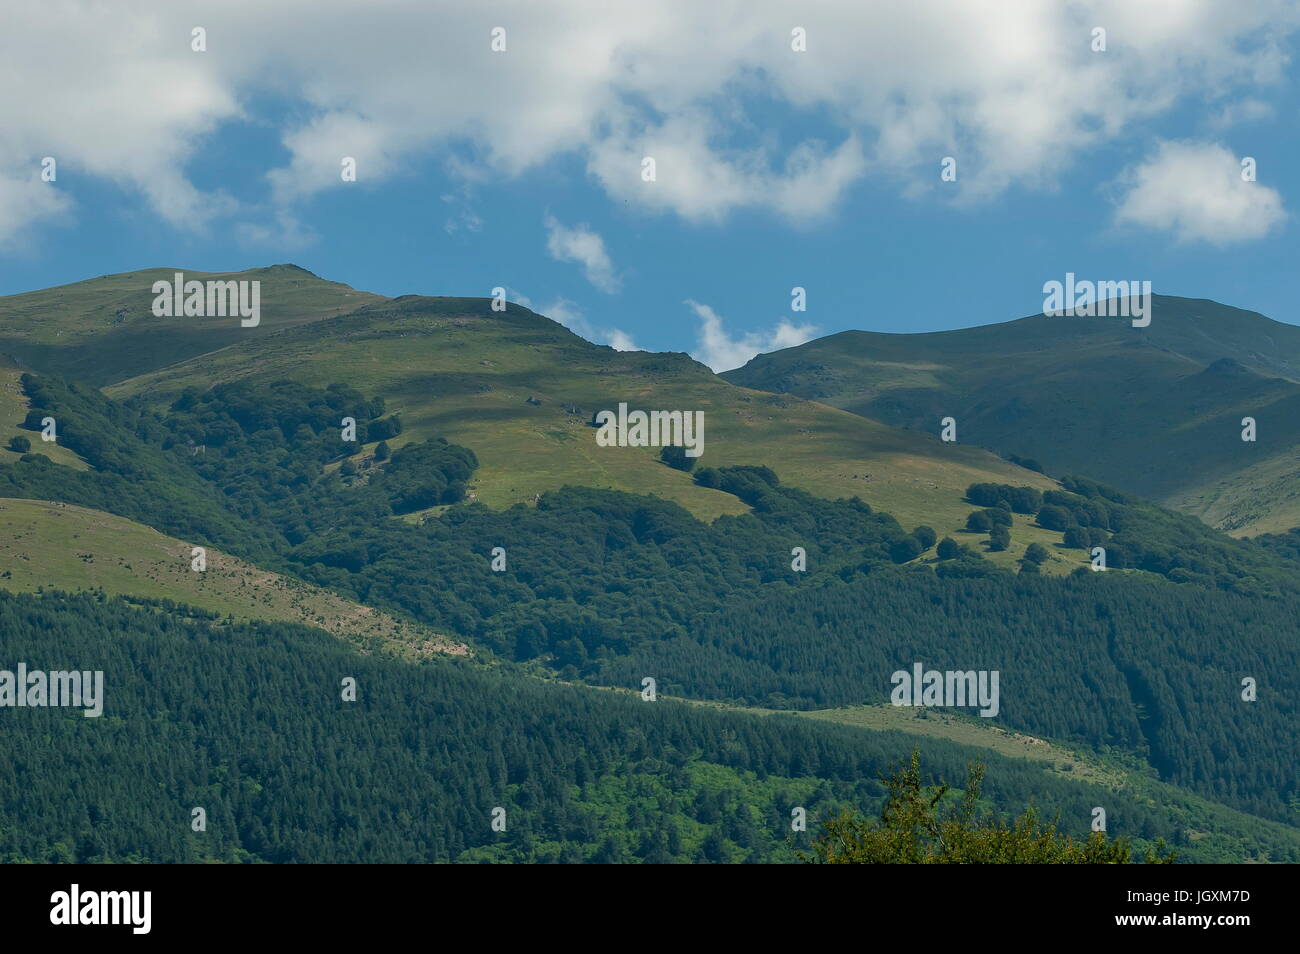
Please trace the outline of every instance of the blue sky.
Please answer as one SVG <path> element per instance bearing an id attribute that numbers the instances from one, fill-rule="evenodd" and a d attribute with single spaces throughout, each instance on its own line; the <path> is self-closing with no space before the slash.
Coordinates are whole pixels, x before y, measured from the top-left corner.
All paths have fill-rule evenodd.
<path id="1" fill-rule="evenodd" d="M 851 328 L 896 332 L 940 330 L 1007 320 L 1041 310 L 1043 283 L 1073 270 L 1080 278 L 1150 280 L 1156 293 L 1210 298 L 1300 324 L 1294 289 L 1300 136 L 1295 4 L 1261 4 L 1254 21 L 1214 2 L 1177 22 L 1143 21 L 1121 4 L 1083 4 L 1082 14 L 1016 21 L 1018 4 L 968 4 L 969 22 L 956 22 L 937 4 L 927 29 L 882 38 L 880 24 L 857 20 L 862 4 L 814 4 L 806 51 L 790 51 L 787 25 L 802 19 L 774 5 L 767 20 L 723 42 L 710 34 L 729 23 L 601 20 L 585 2 L 565 3 L 560 34 L 515 3 L 428 20 L 427 5 L 394 3 L 383 21 L 345 28 L 347 5 L 316 4 L 317 13 L 344 18 L 316 37 L 291 17 L 250 26 L 267 13 L 236 0 L 216 15 L 203 5 L 148 5 L 151 29 L 87 22 L 59 3 L 69 26 L 98 35 L 105 100 L 59 86 L 84 83 L 84 66 L 49 71 L 49 108 L 0 117 L 16 134 L 0 151 L 0 294 L 160 264 L 213 271 L 287 262 L 379 294 L 489 295 L 494 285 L 602 344 L 691 352 L 721 370 L 762 349 Z M 404 32 L 436 31 L 454 69 L 388 50 Z M 114 65 L 134 55 L 180 91 L 168 97 Z M 491 23 L 505 23 L 511 45 L 493 59 L 486 34 Z M 659 151 L 658 181 L 640 181 L 636 158 Z M 44 155 L 58 158 L 57 182 L 32 184 Z M 1089 50 L 1091 22 L 1109 22 L 1107 51 Z M 209 22 L 207 51 L 189 50 L 191 23 Z M 303 47 L 303 61 L 268 69 L 287 43 Z M 339 155 L 358 157 L 358 182 L 339 181 Z M 957 157 L 957 183 L 940 182 L 940 160 Z M 808 311 L 790 312 L 791 287 L 807 288 Z M 1240 157 L 1256 159 L 1258 182 L 1240 182 Z M 957 62 L 954 52 L 973 51 L 1010 64 Z M 858 55 L 852 32 L 880 48 L 876 59 Z M 329 52 L 362 62 L 329 72 Z M 27 48 L 39 48 L 43 26 L 33 17 Z"/>

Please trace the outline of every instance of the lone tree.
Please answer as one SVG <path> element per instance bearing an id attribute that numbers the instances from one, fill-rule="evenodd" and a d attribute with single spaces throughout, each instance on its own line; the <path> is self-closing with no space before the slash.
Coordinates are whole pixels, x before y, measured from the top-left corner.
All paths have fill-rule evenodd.
<path id="1" fill-rule="evenodd" d="M 8 443 L 8 448 L 16 453 L 25 454 L 29 452 L 31 447 L 30 439 L 20 435 L 11 438 Z"/>
<path id="2" fill-rule="evenodd" d="M 984 774 L 983 763 L 968 764 L 965 790 L 958 804 L 944 810 L 940 804 L 949 791 L 948 785 L 922 786 L 919 750 L 913 750 L 910 765 L 883 779 L 889 794 L 877 822 L 847 810 L 823 825 L 823 832 L 813 843 L 813 856 L 800 855 L 803 861 L 833 864 L 935 864 L 954 863 L 977 864 L 1125 864 L 1135 860 L 1127 839 L 1109 840 L 1104 832 L 1094 832 L 1080 841 L 1056 831 L 1057 823 L 1043 824 L 1033 807 L 1011 821 L 989 812 L 981 813 L 978 806 Z M 1177 854 L 1160 842 L 1142 858 L 1147 863 L 1172 864 Z"/>
<path id="3" fill-rule="evenodd" d="M 1048 550 L 1040 544 L 1035 542 L 1030 544 L 1026 550 L 1023 559 L 1034 564 L 1041 564 L 1049 558 L 1050 554 Z"/>

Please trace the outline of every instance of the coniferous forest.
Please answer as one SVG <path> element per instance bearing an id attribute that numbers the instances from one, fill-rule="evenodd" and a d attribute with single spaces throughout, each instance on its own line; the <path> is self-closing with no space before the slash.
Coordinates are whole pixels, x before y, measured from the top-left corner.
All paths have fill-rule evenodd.
<path id="1" fill-rule="evenodd" d="M 16 656 L 103 670 L 112 695 L 104 716 L 94 719 L 56 709 L 28 709 L 25 728 L 5 727 L 0 792 L 7 812 L 0 833 L 0 859 L 39 862 L 486 862 L 751 862 L 792 861 L 818 832 L 791 833 L 791 812 L 802 807 L 810 819 L 831 818 L 846 808 L 874 810 L 886 795 L 881 776 L 907 761 L 914 739 L 897 732 L 871 733 L 794 718 L 711 711 L 683 703 L 644 704 L 636 695 L 591 691 L 443 660 L 418 666 L 360 655 L 307 627 L 238 624 L 169 606 L 49 592 L 39 596 L 0 595 L 0 623 Z M 1201 858 L 1164 813 L 1134 798 L 1048 776 L 1015 760 L 990 757 L 985 795 L 996 805 L 1038 805 L 1079 821 L 1067 829 L 1085 835 L 1088 810 L 1101 799 L 1138 846 L 1163 840 Z M 959 781 L 975 751 L 939 740 L 925 745 L 928 770 Z M 340 702 L 339 684 L 349 676 L 360 686 L 356 704 Z M 201 835 L 189 830 L 192 809 L 204 808 L 209 826 Z M 1274 836 L 1260 831 L 1240 850 L 1264 850 Z M 505 809 L 505 832 L 495 833 L 487 823 L 495 809 Z"/>

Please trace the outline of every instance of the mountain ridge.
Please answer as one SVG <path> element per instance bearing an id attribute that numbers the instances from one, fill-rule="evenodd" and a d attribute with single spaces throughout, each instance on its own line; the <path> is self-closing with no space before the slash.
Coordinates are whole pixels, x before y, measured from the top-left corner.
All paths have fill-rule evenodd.
<path id="1" fill-rule="evenodd" d="M 1081 473 L 1194 514 L 1223 529 L 1240 534 L 1282 530 L 1300 524 L 1300 499 L 1283 488 L 1292 480 L 1300 482 L 1300 425 L 1300 328 L 1207 300 L 1155 296 L 1153 320 L 1148 328 L 1132 328 L 1123 319 L 1033 316 L 968 329 L 899 335 L 864 331 L 844 332 L 756 358 L 722 377 L 740 385 L 817 400 L 894 426 L 937 431 L 939 417 L 951 415 L 958 420 L 958 439 L 1041 463 L 1051 474 Z M 1240 441 L 1243 417 L 1255 418 L 1259 424 L 1256 442 Z"/>
<path id="2" fill-rule="evenodd" d="M 241 328 L 238 317 L 201 319 L 196 323 L 152 314 L 155 281 L 171 283 L 178 272 L 196 281 L 262 281 L 262 325 L 271 329 L 307 323 L 383 298 L 338 282 L 330 282 L 297 265 L 286 264 L 223 272 L 154 267 L 108 275 L 0 297 L 0 351 L 39 371 L 77 378 L 101 386 L 237 342 L 249 329 Z"/>
<path id="3" fill-rule="evenodd" d="M 778 465 L 790 481 L 827 496 L 870 495 L 905 520 L 921 523 L 936 519 L 955 531 L 971 508 L 960 499 L 968 484 L 989 480 L 1049 487 L 1051 482 L 981 450 L 891 428 L 815 402 L 782 398 L 734 386 L 683 353 L 621 352 L 589 342 L 552 320 L 513 303 L 494 313 L 487 298 L 404 296 L 365 305 L 357 311 L 246 338 L 232 346 L 113 384 L 106 391 L 114 399 L 139 399 L 159 410 L 189 386 L 203 390 L 220 382 L 248 378 L 289 378 L 320 387 L 339 379 L 368 393 L 384 393 L 407 427 L 401 440 L 441 436 L 473 448 L 483 464 L 474 490 L 481 501 L 499 507 L 524 502 L 567 483 L 659 494 L 708 519 L 744 508 L 659 461 L 657 448 L 599 448 L 589 424 L 594 412 L 628 402 L 632 408 L 703 410 L 707 419 L 703 463 Z"/>

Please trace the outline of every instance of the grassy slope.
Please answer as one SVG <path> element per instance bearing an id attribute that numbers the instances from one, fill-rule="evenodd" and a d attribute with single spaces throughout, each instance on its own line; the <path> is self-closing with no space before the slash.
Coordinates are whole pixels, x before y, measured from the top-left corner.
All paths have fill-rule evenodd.
<path id="1" fill-rule="evenodd" d="M 1190 512 L 1227 531 L 1243 535 L 1300 525 L 1300 328 L 1207 301 L 1157 296 L 1152 326 L 1140 330 L 1118 319 L 1033 317 L 1003 324 L 943 333 L 908 335 L 847 332 L 754 359 L 747 367 L 723 375 L 735 383 L 777 392 L 788 391 L 899 426 L 931 430 L 940 415 L 955 416 L 960 440 L 1037 459 L 1050 471 L 1082 473 Z M 1240 441 L 1241 418 L 1254 416 L 1260 425 L 1257 443 Z"/>
<path id="2" fill-rule="evenodd" d="M 190 569 L 190 544 L 166 536 L 143 525 L 110 514 L 65 504 L 21 499 L 0 499 L 0 587 L 13 591 L 33 591 L 42 586 L 69 591 L 101 589 L 107 594 L 171 600 L 239 618 L 294 622 L 315 626 L 342 638 L 368 645 L 372 639 L 404 656 L 418 656 L 436 652 L 464 652 L 463 647 L 420 626 L 397 619 L 314 586 L 271 573 L 216 550 L 207 550 L 207 570 L 200 573 Z"/>
<path id="3" fill-rule="evenodd" d="M 1300 446 L 1271 456 L 1232 473 L 1212 476 L 1171 493 L 1165 502 L 1170 506 L 1196 515 L 1209 524 L 1237 536 L 1253 536 L 1263 533 L 1281 533 L 1300 525 Z"/>
<path id="4" fill-rule="evenodd" d="M 295 326 L 356 309 L 381 297 L 320 278 L 294 265 L 281 265 L 230 273 L 211 273 L 171 268 L 155 268 L 100 277 L 54 288 L 0 297 L 0 353 L 10 354 L 33 369 L 103 385 L 233 344 L 251 333 Z M 261 282 L 261 321 L 257 329 L 241 328 L 239 318 L 156 318 L 151 314 L 154 281 L 171 281 L 176 271 L 183 271 L 187 280 L 256 280 Z"/>
<path id="5" fill-rule="evenodd" d="M 705 520 L 744 509 L 734 497 L 696 486 L 691 477 L 660 464 L 655 448 L 599 448 L 589 421 L 593 412 L 626 401 L 631 408 L 704 410 L 706 419 L 704 465 L 767 464 L 787 482 L 826 497 L 856 495 L 896 515 L 907 528 L 924 522 L 945 533 L 962 526 L 972 507 L 960 500 L 965 487 L 978 480 L 1051 486 L 1051 482 L 973 447 L 941 443 L 936 437 L 894 429 L 818 403 L 778 397 L 732 386 L 683 354 L 622 353 L 591 344 L 549 320 L 517 306 L 493 315 L 486 299 L 422 298 L 411 296 L 309 326 L 252 336 L 239 345 L 109 387 L 113 398 L 142 394 L 161 406 L 187 385 L 204 386 L 252 375 L 295 379 L 318 385 L 340 380 L 367 393 L 383 394 L 390 410 L 400 411 L 406 429 L 398 442 L 440 435 L 474 449 L 482 464 L 472 489 L 484 503 L 499 507 L 529 501 L 536 494 L 568 484 L 615 488 L 673 499 Z M 1025 527 L 1013 536 L 1015 547 L 997 559 L 1009 562 L 1032 540 L 1059 541 L 1059 536 Z"/>

